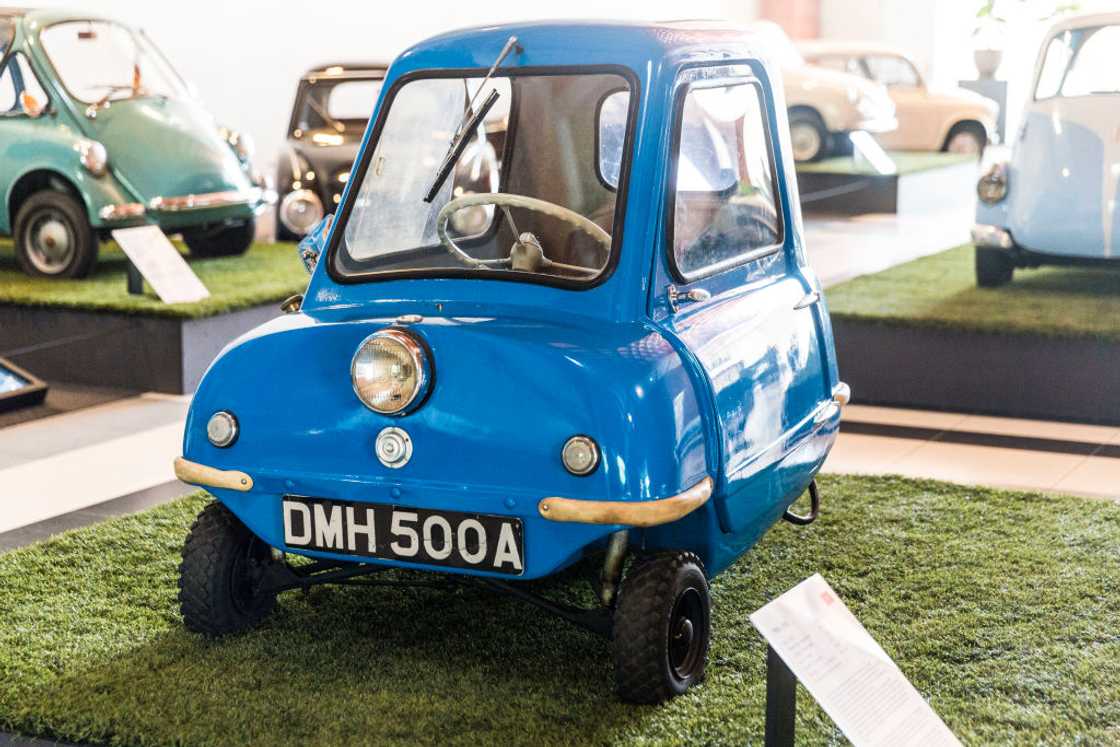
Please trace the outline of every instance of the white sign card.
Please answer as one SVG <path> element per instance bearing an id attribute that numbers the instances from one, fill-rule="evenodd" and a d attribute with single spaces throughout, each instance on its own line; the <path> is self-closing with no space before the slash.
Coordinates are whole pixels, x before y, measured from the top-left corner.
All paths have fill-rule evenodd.
<path id="1" fill-rule="evenodd" d="M 856 747 L 901 747 L 907 745 L 960 747 L 960 743 L 887 654 L 875 641 L 822 577 L 815 574 L 749 616 L 750 620 L 798 679 Z"/>
<path id="2" fill-rule="evenodd" d="M 209 292 L 159 227 L 153 224 L 139 227 L 113 230 L 111 234 L 128 257 L 152 287 L 163 302 L 169 304 L 195 302 L 209 297 Z"/>

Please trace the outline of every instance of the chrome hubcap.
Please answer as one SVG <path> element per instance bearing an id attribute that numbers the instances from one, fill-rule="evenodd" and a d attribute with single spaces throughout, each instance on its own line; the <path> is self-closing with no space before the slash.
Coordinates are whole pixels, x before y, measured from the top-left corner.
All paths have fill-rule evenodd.
<path id="1" fill-rule="evenodd" d="M 38 271 L 48 274 L 57 274 L 63 272 L 71 261 L 74 250 L 74 238 L 68 224 L 62 216 L 52 211 L 47 211 L 35 218 L 28 230 L 28 258 Z"/>
<path id="2" fill-rule="evenodd" d="M 820 135 L 816 128 L 811 125 L 803 123 L 795 123 L 791 128 L 791 140 L 794 157 L 796 161 L 807 161 L 815 157 L 820 151 L 822 144 Z"/>

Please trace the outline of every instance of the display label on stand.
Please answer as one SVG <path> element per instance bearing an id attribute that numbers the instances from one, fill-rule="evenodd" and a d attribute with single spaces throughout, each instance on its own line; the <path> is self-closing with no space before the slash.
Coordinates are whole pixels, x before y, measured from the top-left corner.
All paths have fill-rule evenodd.
<path id="1" fill-rule="evenodd" d="M 821 576 L 815 574 L 751 615 L 750 620 L 797 678 L 856 747 L 895 747 L 910 745 L 959 747 L 960 743 L 887 654 L 876 642 Z"/>
<path id="2" fill-rule="evenodd" d="M 112 235 L 133 264 L 150 284 L 160 299 L 167 304 L 196 302 L 210 296 L 209 291 L 158 226 L 148 225 L 139 227 L 113 230 Z"/>

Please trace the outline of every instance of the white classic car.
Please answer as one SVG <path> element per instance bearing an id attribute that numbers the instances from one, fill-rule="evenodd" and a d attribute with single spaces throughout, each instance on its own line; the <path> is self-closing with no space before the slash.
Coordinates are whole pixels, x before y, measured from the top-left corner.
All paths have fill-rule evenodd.
<path id="1" fill-rule="evenodd" d="M 980 154 L 992 139 L 998 114 L 998 105 L 992 100 L 961 88 L 934 89 L 927 86 L 913 61 L 899 50 L 873 44 L 823 41 L 801 43 L 800 52 L 810 64 L 865 77 L 886 87 L 896 107 L 899 126 L 894 131 L 881 133 L 876 139 L 889 150 L 944 151 Z"/>
<path id="2" fill-rule="evenodd" d="M 807 64 L 794 44 L 777 24 L 766 20 L 749 24 L 749 30 L 765 38 L 767 49 L 781 68 L 785 91 L 794 157 L 799 162 L 818 160 L 829 155 L 850 152 L 849 134 L 854 131 L 865 131 L 880 137 L 896 129 L 895 106 L 884 87 L 863 77 Z"/>

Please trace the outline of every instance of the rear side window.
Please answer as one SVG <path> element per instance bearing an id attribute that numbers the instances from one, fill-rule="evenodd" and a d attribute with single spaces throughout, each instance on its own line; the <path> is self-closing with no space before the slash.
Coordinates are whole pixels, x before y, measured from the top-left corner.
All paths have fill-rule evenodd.
<path id="1" fill-rule="evenodd" d="M 680 110 L 672 196 L 672 252 L 674 268 L 684 281 L 719 271 L 777 249 L 783 238 L 783 226 L 774 176 L 774 168 L 762 94 L 756 82 L 736 82 L 695 85 L 688 90 Z"/>

